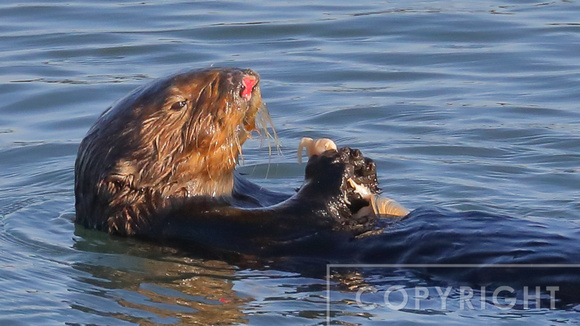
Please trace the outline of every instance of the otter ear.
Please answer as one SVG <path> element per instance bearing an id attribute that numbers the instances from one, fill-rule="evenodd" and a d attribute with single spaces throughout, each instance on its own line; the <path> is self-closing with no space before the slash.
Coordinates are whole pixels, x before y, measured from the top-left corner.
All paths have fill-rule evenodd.
<path id="1" fill-rule="evenodd" d="M 171 106 L 171 110 L 175 111 L 179 111 L 187 107 L 187 102 L 186 100 L 182 100 L 177 102 L 176 102 Z"/>

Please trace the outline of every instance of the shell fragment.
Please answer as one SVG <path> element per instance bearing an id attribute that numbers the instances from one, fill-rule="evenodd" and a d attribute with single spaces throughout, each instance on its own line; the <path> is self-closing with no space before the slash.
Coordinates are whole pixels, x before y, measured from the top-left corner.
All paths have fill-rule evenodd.
<path id="1" fill-rule="evenodd" d="M 299 144 L 297 153 L 298 157 L 298 162 L 302 164 L 302 159 L 303 149 L 306 149 L 306 154 L 308 158 L 314 155 L 319 155 L 328 150 L 337 150 L 337 146 L 331 139 L 325 138 L 314 140 L 311 138 L 305 137 L 301 139 Z"/>

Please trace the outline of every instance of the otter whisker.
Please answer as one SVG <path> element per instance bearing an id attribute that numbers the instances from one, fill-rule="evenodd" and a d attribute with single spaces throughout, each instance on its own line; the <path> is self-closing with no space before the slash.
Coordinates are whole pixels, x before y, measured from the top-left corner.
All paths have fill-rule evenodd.
<path id="1" fill-rule="evenodd" d="M 242 146 L 241 146 L 239 137 L 234 137 L 235 143 L 235 144 L 237 147 L 238 151 L 242 164 L 246 163 L 245 162 L 242 150 Z M 232 148 L 232 153 L 233 151 L 233 146 Z M 231 155 L 234 156 L 235 158 L 235 155 Z"/>
<path id="2" fill-rule="evenodd" d="M 277 152 L 280 154 L 282 154 L 280 143 L 268 109 L 265 103 L 263 101 L 259 108 L 258 112 L 258 116 L 257 123 L 260 127 L 257 131 L 259 135 L 266 138 L 268 145 L 269 159 L 265 178 L 267 179 L 269 172 L 272 155 L 272 145 L 271 140 L 273 140 L 276 146 Z M 268 129 L 268 124 L 271 128 L 273 133 L 270 133 Z M 263 130 L 264 134 L 260 133 L 260 129 Z"/>
<path id="3" fill-rule="evenodd" d="M 280 142 L 278 137 L 266 104 L 263 102 L 258 111 L 258 117 L 259 117 L 257 121 L 259 125 L 261 130 L 263 130 L 264 134 L 263 136 L 258 129 L 258 133 L 266 138 L 268 143 L 269 155 L 271 158 L 272 154 L 272 148 L 270 140 L 273 140 L 276 146 L 277 152 L 280 154 L 282 154 Z M 268 127 L 269 125 L 272 130 L 272 133 L 269 132 Z"/>

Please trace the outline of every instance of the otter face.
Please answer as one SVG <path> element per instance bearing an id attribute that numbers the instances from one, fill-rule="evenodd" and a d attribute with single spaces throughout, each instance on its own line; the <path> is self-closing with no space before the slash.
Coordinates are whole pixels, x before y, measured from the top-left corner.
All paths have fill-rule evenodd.
<path id="1" fill-rule="evenodd" d="M 259 75 L 250 70 L 230 69 L 210 69 L 180 74 L 167 79 L 163 101 L 143 103 L 142 110 L 142 126 L 139 133 L 140 145 L 128 158 L 139 166 L 139 182 L 141 187 L 145 185 L 164 189 L 163 193 L 167 195 L 178 193 L 185 195 L 208 195 L 215 196 L 230 193 L 233 186 L 233 171 L 241 151 L 241 146 L 256 127 L 256 117 L 261 106 L 261 96 L 259 88 Z"/>

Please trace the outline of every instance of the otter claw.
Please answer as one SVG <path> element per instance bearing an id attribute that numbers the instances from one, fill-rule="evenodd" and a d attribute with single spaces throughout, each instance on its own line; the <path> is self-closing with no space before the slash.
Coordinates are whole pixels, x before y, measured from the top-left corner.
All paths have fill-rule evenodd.
<path id="1" fill-rule="evenodd" d="M 351 187 L 353 187 L 356 193 L 357 193 L 364 199 L 370 202 L 370 207 L 375 215 L 384 215 L 400 217 L 406 216 L 410 213 L 407 209 L 394 200 L 389 198 L 383 198 L 377 195 L 372 193 L 367 187 L 357 184 L 353 179 L 349 178 L 348 181 Z M 369 213 L 366 207 L 361 210 L 363 214 Z"/>
<path id="2" fill-rule="evenodd" d="M 328 150 L 337 150 L 337 146 L 331 139 L 325 138 L 314 140 L 311 138 L 305 137 L 301 139 L 299 144 L 297 153 L 298 157 L 298 162 L 302 163 L 303 148 L 306 149 L 306 154 L 308 158 L 314 155 L 319 155 Z"/>

